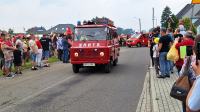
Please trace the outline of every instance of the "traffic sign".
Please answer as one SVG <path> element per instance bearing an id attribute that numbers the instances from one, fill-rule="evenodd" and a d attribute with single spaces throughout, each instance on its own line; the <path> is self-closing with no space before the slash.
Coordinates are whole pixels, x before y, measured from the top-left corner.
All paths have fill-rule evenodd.
<path id="1" fill-rule="evenodd" d="M 192 4 L 200 4 L 200 0 L 192 0 Z"/>

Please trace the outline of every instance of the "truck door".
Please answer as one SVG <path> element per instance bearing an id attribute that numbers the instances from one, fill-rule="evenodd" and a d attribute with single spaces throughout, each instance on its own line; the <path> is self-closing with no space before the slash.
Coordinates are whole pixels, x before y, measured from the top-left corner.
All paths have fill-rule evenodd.
<path id="1" fill-rule="evenodd" d="M 118 36 L 116 32 L 117 31 L 114 31 L 113 36 L 114 44 L 114 48 L 115 50 L 114 53 L 115 51 L 114 55 L 115 53 L 114 59 L 118 59 L 117 58 L 119 55 L 119 45 Z"/>

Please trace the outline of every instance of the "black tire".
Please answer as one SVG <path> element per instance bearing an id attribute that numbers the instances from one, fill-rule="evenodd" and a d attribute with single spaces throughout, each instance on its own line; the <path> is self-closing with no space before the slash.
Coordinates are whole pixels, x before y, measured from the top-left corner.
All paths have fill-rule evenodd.
<path id="1" fill-rule="evenodd" d="M 75 64 L 73 64 L 72 67 L 74 73 L 78 73 L 79 71 L 79 66 Z"/>
<path id="2" fill-rule="evenodd" d="M 141 47 L 141 43 L 137 43 L 136 47 L 137 45 L 137 47 Z"/>
<path id="3" fill-rule="evenodd" d="M 118 62 L 118 58 L 113 61 L 113 66 L 117 66 Z"/>
<path id="4" fill-rule="evenodd" d="M 111 71 L 111 62 L 109 63 L 104 65 L 105 69 L 104 67 L 105 73 L 110 73 Z"/>
<path id="5" fill-rule="evenodd" d="M 131 48 L 131 45 L 128 45 L 129 48 Z"/>

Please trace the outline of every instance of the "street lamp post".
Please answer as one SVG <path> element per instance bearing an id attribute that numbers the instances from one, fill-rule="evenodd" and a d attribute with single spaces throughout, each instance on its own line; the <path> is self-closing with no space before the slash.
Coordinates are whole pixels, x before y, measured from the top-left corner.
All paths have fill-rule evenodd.
<path id="1" fill-rule="evenodd" d="M 141 32 L 141 19 L 139 17 L 139 24 L 140 34 Z"/>
<path id="2" fill-rule="evenodd" d="M 141 34 L 141 19 L 139 18 L 134 17 L 134 19 L 138 19 L 139 23 L 139 30 Z"/>

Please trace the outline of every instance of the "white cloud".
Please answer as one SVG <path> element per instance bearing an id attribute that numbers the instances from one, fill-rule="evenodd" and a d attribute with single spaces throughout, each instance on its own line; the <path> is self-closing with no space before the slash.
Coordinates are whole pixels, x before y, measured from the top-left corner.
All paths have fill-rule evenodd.
<path id="1" fill-rule="evenodd" d="M 138 20 L 133 18 L 141 18 L 142 22 L 142 29 L 149 29 L 152 25 L 152 7 L 155 7 L 155 13 L 158 20 L 158 25 L 161 14 L 163 9 L 166 5 L 170 6 L 172 10 L 175 14 L 185 6 L 186 4 L 191 2 L 191 0 L 175 0 L 177 1 L 171 0 L 1 0 L 0 5 L 1 5 L 0 10 L 0 29 L 4 29 L 13 28 L 17 31 L 22 31 L 23 27 L 28 28 L 35 26 L 43 26 L 50 27 L 60 23 L 71 23 L 76 24 L 77 21 L 80 20 L 90 19 L 97 16 L 105 16 L 110 18 L 115 21 L 116 26 L 121 26 L 121 27 L 138 29 Z"/>

